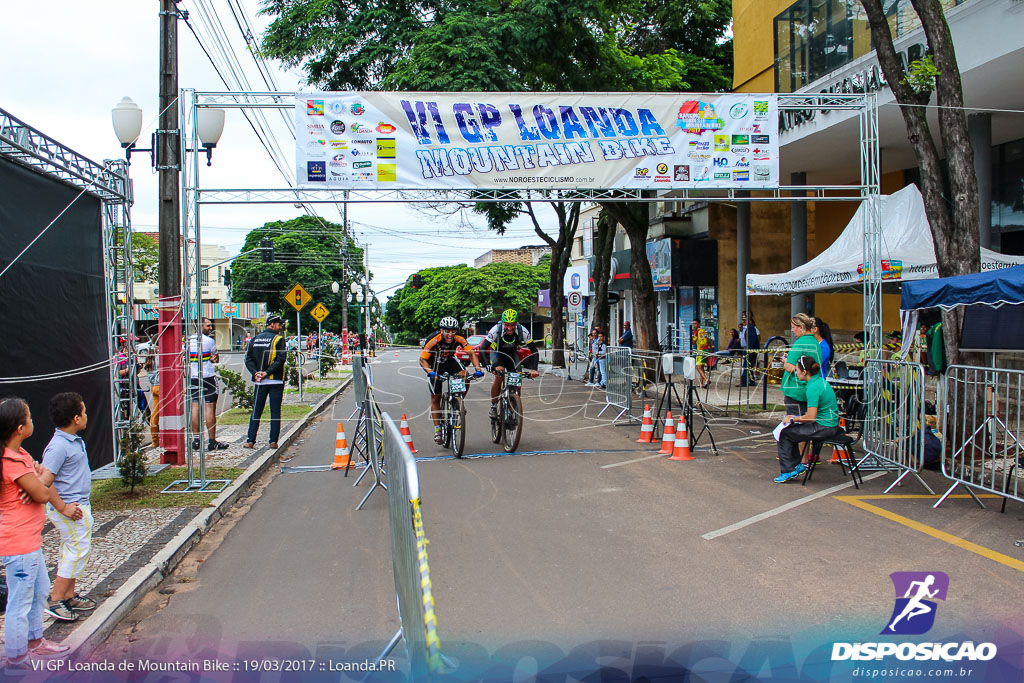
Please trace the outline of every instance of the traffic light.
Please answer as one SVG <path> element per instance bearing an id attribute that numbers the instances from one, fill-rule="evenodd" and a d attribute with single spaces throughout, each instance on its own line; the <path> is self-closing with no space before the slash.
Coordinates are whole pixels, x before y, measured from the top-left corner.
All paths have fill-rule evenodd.
<path id="1" fill-rule="evenodd" d="M 274 246 L 273 239 L 265 238 L 260 241 L 261 257 L 261 261 L 264 263 L 274 263 L 275 261 Z"/>
<path id="2" fill-rule="evenodd" d="M 231 283 L 231 270 L 226 268 L 223 272 L 223 283 L 225 287 L 230 287 Z"/>
<path id="3" fill-rule="evenodd" d="M 410 283 L 411 289 L 418 289 L 424 287 L 424 282 L 422 276 L 417 273 L 412 276 Z"/>

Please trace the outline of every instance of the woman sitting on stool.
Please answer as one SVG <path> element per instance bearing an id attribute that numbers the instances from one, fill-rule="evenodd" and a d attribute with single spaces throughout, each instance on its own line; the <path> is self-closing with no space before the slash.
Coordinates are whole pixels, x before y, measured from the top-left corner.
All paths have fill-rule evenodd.
<path id="1" fill-rule="evenodd" d="M 797 477 L 808 468 L 800 462 L 801 458 L 799 444 L 808 441 L 822 441 L 841 435 L 843 431 L 838 425 L 839 418 L 837 401 L 833 389 L 821 376 L 819 363 L 812 356 L 801 356 L 796 365 L 796 378 L 802 382 L 806 382 L 807 413 L 800 416 L 787 415 L 783 420 L 788 425 L 781 431 L 778 447 L 781 474 L 774 479 L 774 483 L 784 483 Z"/>

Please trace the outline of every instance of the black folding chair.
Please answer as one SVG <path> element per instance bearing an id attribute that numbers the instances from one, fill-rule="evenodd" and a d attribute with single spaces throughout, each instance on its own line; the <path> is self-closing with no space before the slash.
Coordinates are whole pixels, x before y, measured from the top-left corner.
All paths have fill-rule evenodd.
<path id="1" fill-rule="evenodd" d="M 843 434 L 827 439 L 811 442 L 811 455 L 801 484 L 805 486 L 812 476 L 815 468 L 820 462 L 820 455 L 824 446 L 832 446 L 839 459 L 838 461 L 844 476 L 850 475 L 857 490 L 863 482 L 863 477 L 859 470 L 854 454 L 854 444 L 862 438 L 864 422 L 866 414 L 866 405 L 861 402 L 854 395 L 847 404 L 846 427 Z"/>

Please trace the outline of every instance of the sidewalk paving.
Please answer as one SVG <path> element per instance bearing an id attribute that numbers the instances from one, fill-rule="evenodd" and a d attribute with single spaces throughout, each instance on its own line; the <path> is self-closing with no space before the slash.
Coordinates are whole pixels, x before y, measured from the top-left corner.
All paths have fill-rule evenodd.
<path id="1" fill-rule="evenodd" d="M 144 567 L 187 526 L 209 508 L 198 506 L 184 506 L 153 509 L 139 509 L 115 511 L 98 511 L 94 513 L 93 546 L 85 573 L 77 580 L 76 590 L 97 602 L 97 613 L 103 611 L 104 603 Z M 327 379 L 304 382 L 304 388 L 331 388 L 331 393 L 305 393 L 301 402 L 298 393 L 284 393 L 283 405 L 309 405 L 312 410 L 300 419 L 282 420 L 280 447 L 276 453 L 268 449 L 269 408 L 265 409 L 255 450 L 242 448 L 249 424 L 217 426 L 217 439 L 230 445 L 225 451 L 206 452 L 206 468 L 218 467 L 247 469 L 266 455 L 281 453 L 287 446 L 285 439 L 297 437 L 299 429 L 292 435 L 291 430 L 305 425 L 347 386 L 352 371 L 339 372 L 337 368 Z M 62 641 L 85 623 L 94 612 L 86 612 L 74 623 L 55 621 L 48 616 L 44 618 L 44 636 L 52 640 Z M 58 559 L 60 536 L 48 520 L 43 529 L 42 547 L 52 583 Z M 146 462 L 158 465 L 162 449 L 149 448 Z M 3 643 L 2 628 L 5 617 L 0 613 L 0 643 Z M 4 571 L 0 565 L 0 581 L 4 580 Z M 187 471 L 183 470 L 182 479 L 187 479 Z M 198 478 L 198 460 L 195 465 Z"/>

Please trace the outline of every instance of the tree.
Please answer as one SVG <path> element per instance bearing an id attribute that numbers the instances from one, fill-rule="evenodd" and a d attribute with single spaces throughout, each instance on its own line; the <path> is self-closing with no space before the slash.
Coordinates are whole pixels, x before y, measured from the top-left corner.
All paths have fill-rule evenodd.
<path id="1" fill-rule="evenodd" d="M 316 302 L 322 302 L 332 313 L 324 322 L 328 329 L 340 331 L 342 306 L 349 306 L 349 320 L 356 320 L 359 308 L 349 302 L 350 294 L 347 285 L 356 274 L 362 277 L 363 252 L 350 238 L 346 244 L 342 226 L 312 216 L 302 216 L 286 221 L 274 221 L 253 230 L 246 237 L 243 251 L 257 249 L 264 238 L 274 242 L 275 263 L 262 263 L 260 251 L 234 260 L 232 272 L 234 299 L 240 302 L 266 302 L 268 312 L 284 313 L 286 321 L 294 320 L 294 310 L 283 298 L 295 283 L 302 284 Z M 316 330 L 317 324 L 310 314 L 314 304 L 307 304 L 301 311 L 303 330 Z M 336 281 L 343 286 L 337 295 L 332 292 L 331 284 Z"/>
<path id="2" fill-rule="evenodd" d="M 618 223 L 622 225 L 629 239 L 631 252 L 630 277 L 633 305 L 633 317 L 632 326 L 636 335 L 636 349 L 659 349 L 656 319 L 656 299 L 653 288 L 653 280 L 646 252 L 647 233 L 649 229 L 648 204 L 638 202 L 602 202 L 601 207 Z"/>
<path id="3" fill-rule="evenodd" d="M 159 247 L 157 242 L 150 234 L 133 232 L 131 236 L 131 248 L 134 277 L 134 282 L 157 282 L 157 276 L 159 252 Z"/>
<path id="4" fill-rule="evenodd" d="M 608 293 L 611 259 L 616 229 L 616 223 L 607 211 L 602 210 L 597 221 L 597 229 L 594 239 L 594 264 L 593 279 L 595 287 L 594 296 L 594 319 L 608 334 L 607 338 L 609 344 L 613 345 L 617 343 L 617 335 L 613 335 L 609 325 L 609 308 Z"/>
<path id="5" fill-rule="evenodd" d="M 951 34 L 940 0 L 912 0 L 912 4 L 920 19 L 930 55 L 904 69 L 895 49 L 889 24 L 880 0 L 860 0 L 867 16 L 879 63 L 895 98 L 900 104 L 908 135 L 918 162 L 922 195 L 932 235 L 939 277 L 978 272 L 980 268 L 980 251 L 978 190 L 964 107 L 962 85 Z M 947 355 L 951 363 L 961 362 L 958 346 L 961 314 L 956 310 L 944 313 L 943 333 Z M 947 158 L 944 166 L 927 120 L 927 106 L 934 91 L 938 106 L 939 133 Z"/>

